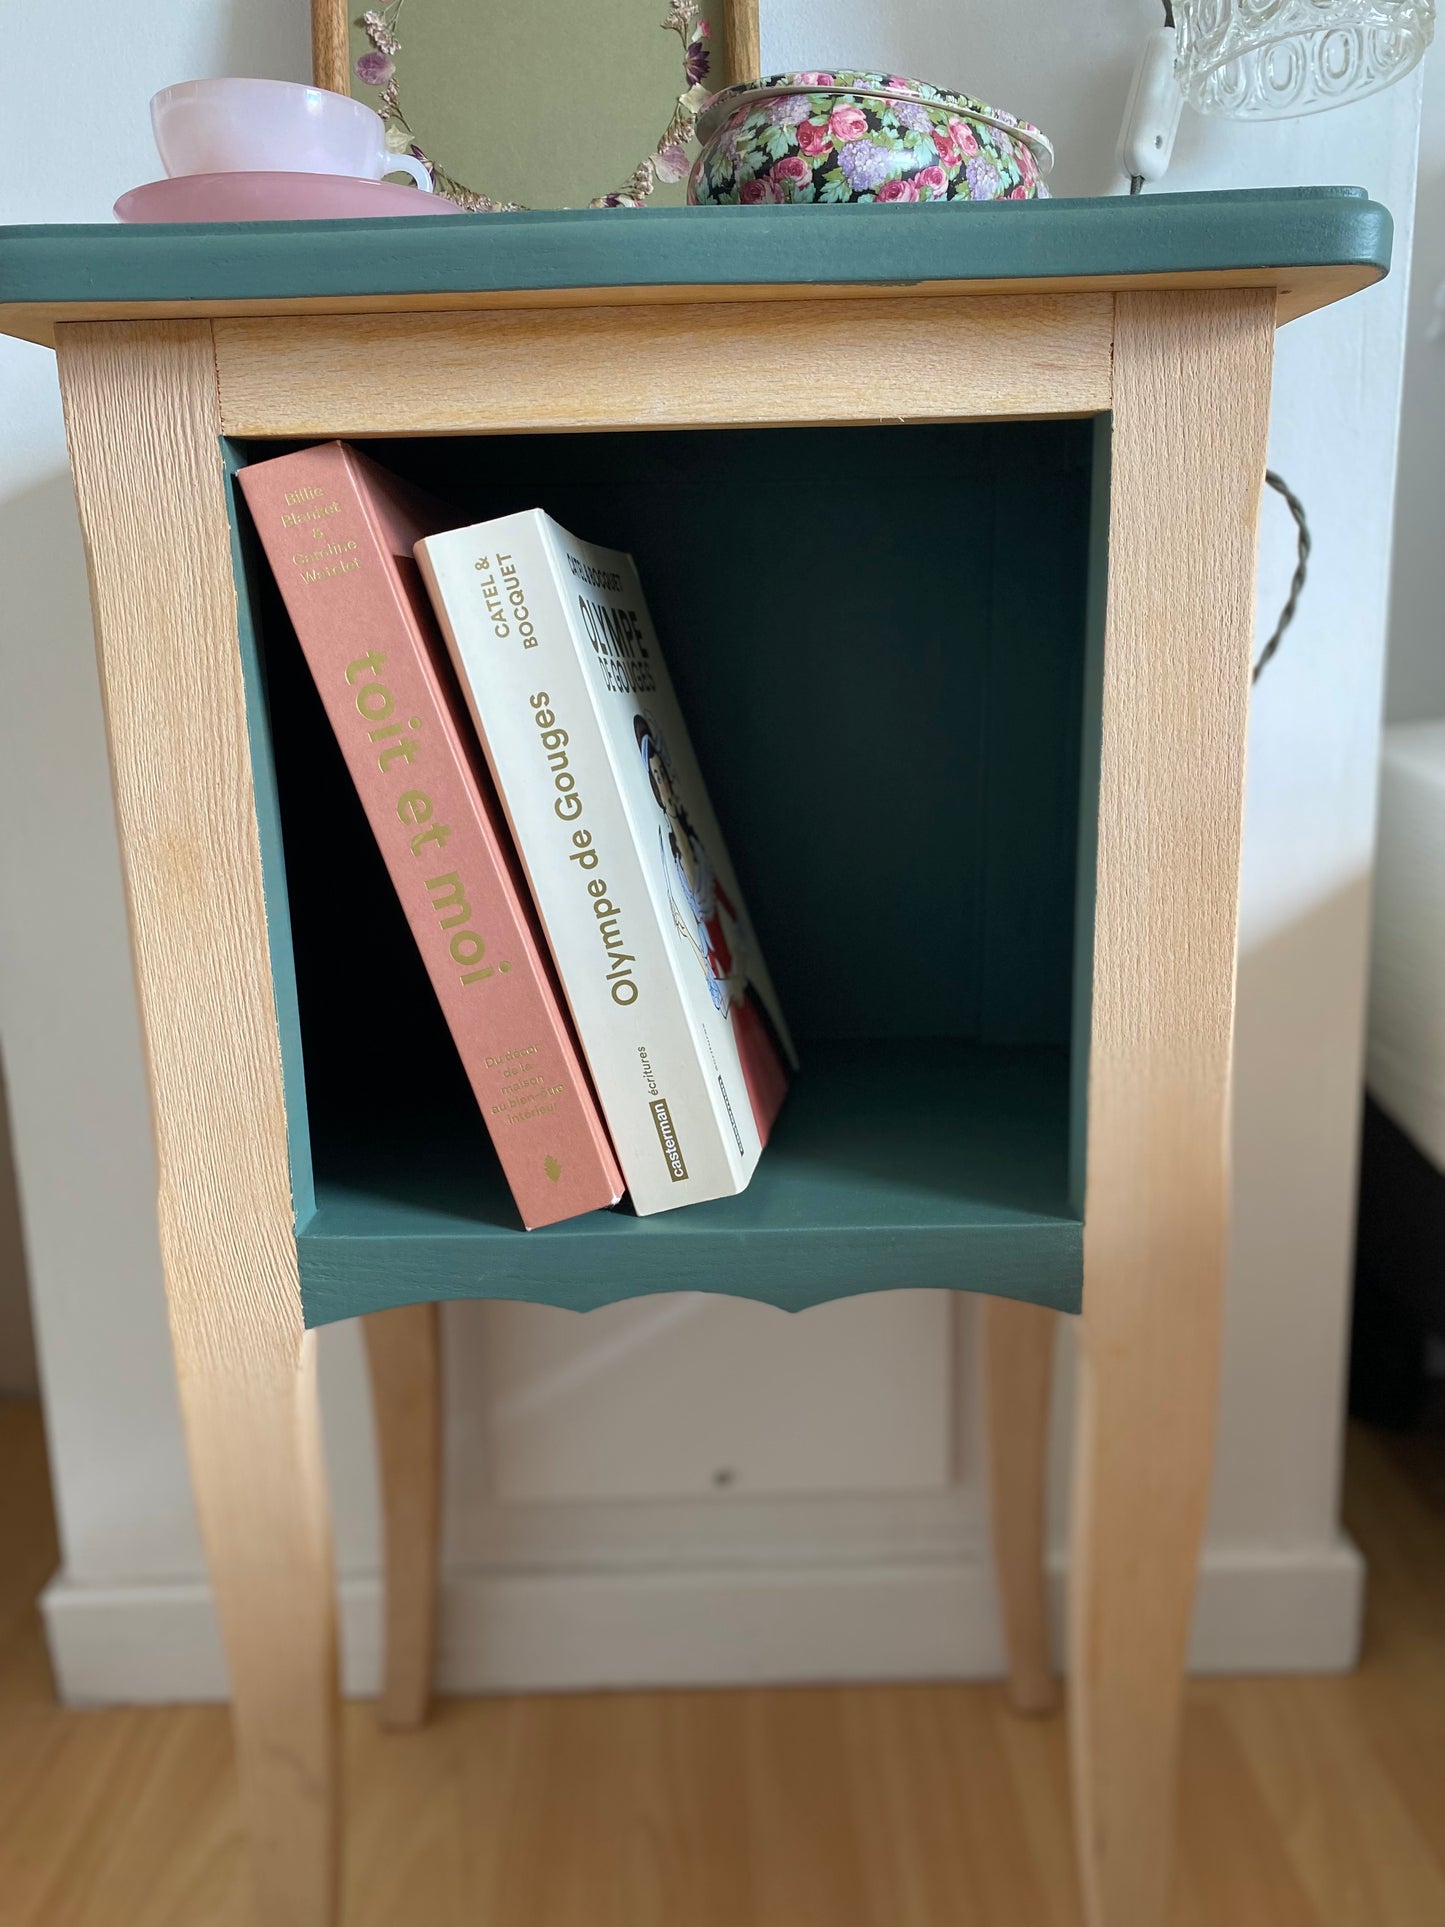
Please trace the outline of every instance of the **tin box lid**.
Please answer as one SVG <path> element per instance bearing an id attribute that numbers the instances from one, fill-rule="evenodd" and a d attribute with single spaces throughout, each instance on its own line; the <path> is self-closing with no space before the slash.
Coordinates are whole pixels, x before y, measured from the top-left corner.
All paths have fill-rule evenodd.
<path id="1" fill-rule="evenodd" d="M 698 135 L 707 143 L 739 108 L 783 97 L 814 96 L 835 106 L 844 100 L 861 99 L 918 103 L 1006 133 L 1030 148 L 1040 175 L 1050 172 L 1054 159 L 1053 145 L 1038 127 L 979 100 L 909 77 L 845 70 L 812 70 L 747 80 L 715 94 L 698 119 Z"/>

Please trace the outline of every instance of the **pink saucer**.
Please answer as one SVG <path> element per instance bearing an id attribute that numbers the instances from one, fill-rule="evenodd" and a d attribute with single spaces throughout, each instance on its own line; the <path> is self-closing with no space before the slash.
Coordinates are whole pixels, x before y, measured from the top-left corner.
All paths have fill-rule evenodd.
<path id="1" fill-rule="evenodd" d="M 461 214 L 464 210 L 442 196 L 422 192 L 416 186 L 337 175 L 266 171 L 201 174 L 157 180 L 126 192 L 114 205 L 114 214 L 122 223 L 239 222 L 338 219 Z"/>

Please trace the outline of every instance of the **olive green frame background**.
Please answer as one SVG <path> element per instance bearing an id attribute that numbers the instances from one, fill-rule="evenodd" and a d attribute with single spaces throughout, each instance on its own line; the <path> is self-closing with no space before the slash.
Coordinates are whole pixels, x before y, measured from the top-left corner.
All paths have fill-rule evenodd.
<path id="1" fill-rule="evenodd" d="M 492 198 L 537 208 L 581 207 L 617 187 L 654 151 L 686 82 L 681 38 L 659 26 L 667 0 L 529 0 L 521 7 L 493 0 L 404 0 L 396 28 L 401 102 L 419 145 L 457 181 Z M 370 106 L 378 106 L 380 91 L 355 78 L 355 59 L 372 48 L 357 14 L 350 22 L 351 93 Z M 715 89 L 727 72 L 724 13 L 720 3 L 704 13 L 712 29 L 710 86 Z M 683 205 L 685 182 L 657 184 L 648 206 Z"/>

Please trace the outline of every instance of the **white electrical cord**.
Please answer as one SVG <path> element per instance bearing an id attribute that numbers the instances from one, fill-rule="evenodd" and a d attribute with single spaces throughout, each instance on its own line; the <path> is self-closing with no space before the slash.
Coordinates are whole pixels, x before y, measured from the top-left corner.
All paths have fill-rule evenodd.
<path id="1" fill-rule="evenodd" d="M 1184 99 L 1175 75 L 1176 31 L 1171 23 L 1150 33 L 1143 42 L 1131 85 L 1116 150 L 1119 169 L 1130 180 L 1130 194 L 1140 193 L 1145 182 L 1162 179 L 1169 167 Z"/>

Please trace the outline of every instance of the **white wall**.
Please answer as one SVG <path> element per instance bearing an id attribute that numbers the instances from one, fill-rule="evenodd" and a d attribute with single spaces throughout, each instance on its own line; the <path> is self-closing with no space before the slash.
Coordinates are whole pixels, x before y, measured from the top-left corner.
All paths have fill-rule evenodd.
<path id="1" fill-rule="evenodd" d="M 449 1313 L 448 1584 L 441 1667 L 450 1684 L 982 1670 L 998 1662 L 980 1494 L 972 1308 L 917 1295 L 833 1307 L 792 1321 L 757 1306 L 642 1305 L 583 1320 L 521 1308 L 453 1307 Z M 1309 600 L 1255 707 L 1248 813 L 1238 1083 L 1239 1180 L 1222 1441 L 1195 1656 L 1212 1665 L 1331 1665 L 1350 1659 L 1358 1570 L 1337 1539 L 1335 1494 L 1364 942 L 1403 286 L 1397 278 L 1339 310 L 1292 325 L 1280 343 L 1273 458 L 1306 492 L 1319 546 Z M 76 1697 L 215 1692 L 220 1684 L 182 1462 L 157 1269 L 146 1119 L 81 563 L 48 354 L 0 342 L 6 440 L 0 455 L 0 546 L 10 710 L 26 724 L 0 768 L 0 811 L 25 832 L 0 839 L 0 912 L 7 930 L 0 998 L 66 1562 L 48 1611 L 63 1687 Z M 119 35 L 110 9 L 78 0 L 61 33 L 30 8 L 8 28 L 10 168 L 0 186 L 0 220 L 103 219 L 113 195 L 154 172 L 143 102 L 156 85 L 197 72 L 304 73 L 304 8 L 295 0 L 157 4 Z M 1040 121 L 1058 140 L 1061 192 L 1103 192 L 1136 35 L 1154 24 L 1155 0 L 1123 0 L 1082 20 L 1075 0 L 1010 0 L 988 6 L 774 0 L 765 9 L 765 68 L 854 60 L 955 82 Z M 1414 87 L 1307 124 L 1260 130 L 1187 122 L 1171 187 L 1358 179 L 1396 211 L 1398 259 L 1409 249 Z M 323 1372 L 352 1683 L 374 1671 L 376 1528 L 369 1427 L 355 1331 L 325 1335 Z M 1276 600 L 1289 569 L 1288 530 L 1269 512 L 1262 597 Z M 874 1415 L 869 1438 L 848 1423 L 861 1404 Z M 65 141 L 53 127 L 63 69 Z"/>
<path id="2" fill-rule="evenodd" d="M 34 1396 L 37 1388 L 36 1369 L 17 1181 L 15 1174 L 3 1064 L 0 1059 L 0 1395 Z"/>
<path id="3" fill-rule="evenodd" d="M 1427 63 L 1424 76 L 1416 234 L 1408 312 L 1404 410 L 1402 422 L 1390 626 L 1387 715 L 1391 723 L 1445 716 L 1445 500 L 1445 54 L 1437 51 Z"/>

